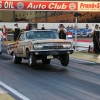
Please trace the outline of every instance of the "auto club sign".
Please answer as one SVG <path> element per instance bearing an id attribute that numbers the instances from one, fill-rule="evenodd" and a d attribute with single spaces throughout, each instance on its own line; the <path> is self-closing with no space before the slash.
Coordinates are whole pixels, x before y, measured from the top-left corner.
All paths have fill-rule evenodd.
<path id="1" fill-rule="evenodd" d="M 74 10 L 76 11 L 78 6 L 78 3 L 76 2 L 64 2 L 60 1 L 62 2 L 45 1 L 46 2 L 42 1 L 36 1 L 32 2 L 22 1 L 0 1 L 0 9 L 3 10 L 62 10 L 60 11 L 65 10 L 66 12 L 66 10 L 70 11 L 71 10 L 75 11 Z"/>
<path id="2" fill-rule="evenodd" d="M 40 11 L 100 11 L 100 3 L 98 2 L 87 2 L 85 1 L 86 2 L 82 1 L 81 2 L 75 1 L 16 1 L 18 0 L 14 1 L 7 1 L 9 0 L 5 1 L 1 0 L 0 3 L 0 10 L 25 10 Z"/>

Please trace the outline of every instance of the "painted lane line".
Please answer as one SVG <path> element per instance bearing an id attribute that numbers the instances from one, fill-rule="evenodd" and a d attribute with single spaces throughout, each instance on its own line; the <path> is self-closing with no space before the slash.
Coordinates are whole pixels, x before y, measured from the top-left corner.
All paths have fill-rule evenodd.
<path id="1" fill-rule="evenodd" d="M 95 64 L 97 62 L 88 61 L 75 58 L 71 58 L 69 59 L 76 60 L 84 62 L 91 63 Z"/>
<path id="2" fill-rule="evenodd" d="M 23 100 L 31 100 L 20 93 L 15 90 L 4 83 L 0 81 L 0 85 L 2 86 L 17 96 Z"/>

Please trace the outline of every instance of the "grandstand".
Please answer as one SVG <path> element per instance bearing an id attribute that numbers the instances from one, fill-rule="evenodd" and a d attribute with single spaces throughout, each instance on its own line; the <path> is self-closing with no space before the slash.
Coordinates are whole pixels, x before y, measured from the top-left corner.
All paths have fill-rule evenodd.
<path id="1" fill-rule="evenodd" d="M 57 23 L 61 22 L 66 23 L 73 23 L 75 22 L 74 13 L 76 12 L 67 12 L 59 11 L 61 12 L 55 11 L 51 11 L 53 12 L 47 11 L 49 12 L 44 11 L 40 11 L 34 12 L 33 10 L 30 14 L 30 11 L 25 11 L 27 12 L 23 11 L 20 12 L 19 10 L 18 13 L 16 10 L 15 22 L 30 22 L 28 21 L 42 23 L 46 22 L 53 23 Z M 82 14 L 82 16 L 78 17 L 78 22 L 81 23 L 100 23 L 100 12 L 78 12 Z M 6 12 L 8 11 L 3 11 L 3 15 L 1 12 L 2 17 L 1 15 L 0 18 L 1 16 L 0 21 L 5 22 L 13 22 L 13 14 L 11 13 L 14 13 L 10 11 Z"/>
<path id="2" fill-rule="evenodd" d="M 51 13 L 51 15 L 49 14 L 50 15 L 46 17 L 44 16 L 45 17 L 41 16 L 37 17 L 36 23 L 37 22 L 50 22 L 48 23 L 57 22 L 61 22 L 65 23 L 63 22 L 67 23 L 71 23 L 75 22 L 74 13 L 76 12 L 48 12 L 46 13 Z M 78 22 L 81 23 L 94 23 L 92 22 L 96 23 L 99 23 L 100 21 L 100 13 L 98 12 L 78 12 L 82 14 L 82 16 L 78 17 Z"/>
<path id="3" fill-rule="evenodd" d="M 18 22 L 29 22 L 27 21 L 42 23 L 46 22 L 53 23 L 57 23 L 61 22 L 66 23 L 74 23 L 75 21 L 74 13 L 76 12 L 57 12 L 59 11 L 53 12 L 46 12 L 40 11 L 42 12 L 38 11 L 40 12 L 35 12 L 35 17 L 34 18 L 24 19 L 25 18 L 18 19 Z M 100 13 L 98 12 L 78 12 L 82 14 L 82 16 L 78 17 L 78 22 L 81 23 L 100 23 Z M 48 16 L 45 16 L 46 15 Z"/>
<path id="4" fill-rule="evenodd" d="M 29 11 L 24 12 L 26 11 L 21 11 L 17 12 L 16 10 L 16 17 L 17 17 L 15 21 L 18 22 L 30 22 L 28 21 L 32 22 L 45 23 L 43 22 L 56 23 L 62 22 L 63 23 L 73 23 L 75 22 L 74 13 L 76 12 L 66 12 L 60 11 L 61 12 L 53 11 L 50 12 L 49 10 L 48 12 L 44 11 L 40 11 L 34 12 L 33 10 L 31 14 Z M 82 16 L 78 17 L 78 22 L 81 23 L 100 23 L 100 12 L 78 12 L 82 14 Z M 0 21 L 5 22 L 12 22 L 13 20 L 13 15 L 11 11 L 9 12 L 3 11 L 3 16 L 1 12 L 0 16 L 1 14 L 0 19 Z M 6 16 L 7 14 L 7 18 Z"/>

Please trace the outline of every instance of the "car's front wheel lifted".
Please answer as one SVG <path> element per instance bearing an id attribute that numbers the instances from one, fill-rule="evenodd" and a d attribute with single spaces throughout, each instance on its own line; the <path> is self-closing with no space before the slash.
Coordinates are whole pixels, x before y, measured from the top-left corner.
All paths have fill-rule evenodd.
<path id="1" fill-rule="evenodd" d="M 69 55 L 67 53 L 66 55 L 62 55 L 61 54 L 60 59 L 62 66 L 67 66 L 69 63 Z"/>
<path id="2" fill-rule="evenodd" d="M 42 62 L 45 64 L 50 64 L 51 59 L 42 59 Z"/>
<path id="3" fill-rule="evenodd" d="M 36 56 L 35 56 L 31 54 L 30 53 L 28 60 L 29 66 L 32 66 L 30 67 L 35 68 L 36 67 L 36 63 L 37 59 Z"/>
<path id="4" fill-rule="evenodd" d="M 15 53 L 13 53 L 13 62 L 17 64 L 21 64 L 22 58 L 23 57 L 17 57 Z"/>

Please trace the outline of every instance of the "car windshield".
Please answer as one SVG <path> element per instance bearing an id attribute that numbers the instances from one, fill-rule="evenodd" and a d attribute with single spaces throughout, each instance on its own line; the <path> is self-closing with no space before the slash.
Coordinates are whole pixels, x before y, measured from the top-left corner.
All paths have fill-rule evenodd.
<path id="1" fill-rule="evenodd" d="M 26 33 L 26 38 L 29 39 L 58 39 L 58 37 L 57 32 L 53 31 L 31 31 Z"/>

